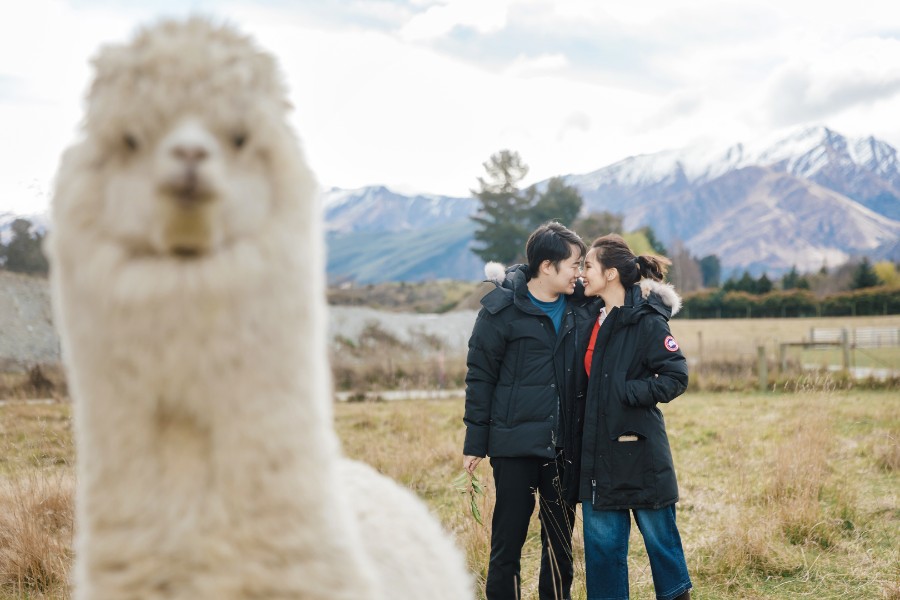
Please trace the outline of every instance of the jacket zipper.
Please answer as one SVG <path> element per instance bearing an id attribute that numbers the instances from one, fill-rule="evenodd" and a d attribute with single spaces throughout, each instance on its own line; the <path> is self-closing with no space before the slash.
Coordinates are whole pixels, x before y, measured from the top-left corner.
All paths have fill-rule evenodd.
<path id="1" fill-rule="evenodd" d="M 592 478 L 591 482 L 592 492 L 592 504 L 596 504 L 596 480 Z"/>

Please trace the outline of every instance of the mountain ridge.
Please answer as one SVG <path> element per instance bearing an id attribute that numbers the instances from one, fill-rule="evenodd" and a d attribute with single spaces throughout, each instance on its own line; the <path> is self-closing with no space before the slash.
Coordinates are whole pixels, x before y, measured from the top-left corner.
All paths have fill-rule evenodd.
<path id="1" fill-rule="evenodd" d="M 797 129 L 785 135 L 726 145 L 698 145 L 627 157 L 588 173 L 563 175 L 563 179 L 581 192 L 587 212 L 607 211 L 623 215 L 626 231 L 650 225 L 664 245 L 681 244 L 695 256 L 718 255 L 725 276 L 747 270 L 756 275 L 765 272 L 775 276 L 795 266 L 802 272 L 834 267 L 854 257 L 868 256 L 875 260 L 900 260 L 900 162 L 895 148 L 873 136 L 848 138 L 824 125 Z M 321 194 L 328 250 L 328 271 L 331 281 L 413 281 L 438 278 L 480 280 L 482 263 L 472 252 L 473 216 L 479 207 L 475 198 L 428 194 L 405 195 L 382 185 L 352 189 L 330 188 Z M 0 236 L 7 235 L 12 215 L 0 215 Z"/>

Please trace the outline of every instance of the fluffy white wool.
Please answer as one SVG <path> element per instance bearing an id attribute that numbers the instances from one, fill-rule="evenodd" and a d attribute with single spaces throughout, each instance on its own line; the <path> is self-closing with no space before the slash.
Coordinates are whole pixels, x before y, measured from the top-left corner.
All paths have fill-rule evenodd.
<path id="1" fill-rule="evenodd" d="M 491 261 L 485 264 L 484 270 L 486 279 L 490 281 L 495 281 L 499 283 L 503 281 L 505 276 L 505 267 L 500 263 Z"/>
<path id="2" fill-rule="evenodd" d="M 655 292 L 660 296 L 664 303 L 670 307 L 672 316 L 678 313 L 682 307 L 682 300 L 671 283 L 657 281 L 647 278 L 642 278 L 639 283 L 643 297 L 647 298 L 651 292 Z"/>
<path id="3" fill-rule="evenodd" d="M 470 580 L 461 554 L 418 498 L 367 467 L 344 460 L 332 425 L 330 376 L 327 358 L 322 228 L 314 181 L 286 119 L 285 89 L 274 59 L 232 29 L 198 19 L 162 22 L 141 31 L 130 44 L 105 48 L 95 61 L 96 77 L 89 93 L 83 139 L 65 153 L 58 173 L 48 245 L 55 315 L 74 402 L 77 467 L 75 598 L 81 600 L 293 599 L 472 598 Z"/>

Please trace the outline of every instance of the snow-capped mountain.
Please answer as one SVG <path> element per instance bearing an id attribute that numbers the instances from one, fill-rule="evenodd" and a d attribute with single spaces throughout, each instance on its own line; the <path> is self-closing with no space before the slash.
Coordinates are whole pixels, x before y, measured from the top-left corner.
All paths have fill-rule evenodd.
<path id="1" fill-rule="evenodd" d="M 704 221 L 706 225 L 700 232 L 686 240 L 685 244 L 697 256 L 717 254 L 725 267 L 748 269 L 754 272 L 781 272 L 795 266 L 802 271 L 814 271 L 824 264 L 834 266 L 846 262 L 853 254 L 872 254 L 882 243 L 900 238 L 900 223 L 871 211 L 843 195 L 811 181 L 766 167 L 745 167 L 722 176 L 702 186 L 695 195 L 705 200 L 702 205 L 709 213 Z"/>
<path id="2" fill-rule="evenodd" d="M 873 137 L 851 139 L 823 126 L 799 129 L 784 138 L 763 138 L 747 144 L 740 143 L 724 148 L 703 145 L 631 157 L 587 174 L 566 176 L 566 181 L 581 191 L 589 208 L 625 213 L 627 226 L 630 216 L 624 208 L 633 206 L 634 200 L 643 200 L 662 195 L 671 197 L 714 180 L 730 172 L 751 166 L 767 167 L 815 182 L 834 190 L 891 219 L 900 220 L 900 165 L 895 148 Z"/>
<path id="3" fill-rule="evenodd" d="M 777 275 L 795 266 L 802 271 L 837 266 L 853 256 L 866 255 L 875 260 L 900 260 L 900 168 L 896 148 L 873 137 L 849 138 L 822 126 L 800 129 L 783 136 L 718 147 L 702 145 L 627 158 L 589 173 L 564 176 L 584 196 L 586 212 L 608 211 L 624 215 L 626 230 L 650 225 L 666 245 L 681 241 L 695 257 L 717 254 L 727 274 L 745 269 Z M 364 282 L 442 278 L 480 279 L 481 262 L 472 253 L 472 216 L 478 208 L 475 199 L 422 194 L 408 196 L 379 185 L 351 190 L 334 188 L 322 194 L 328 249 L 328 273 L 333 280 L 353 279 Z M 10 222 L 19 215 L 0 214 L 0 240 L 8 241 Z M 28 215 L 40 231 L 46 227 L 47 215 Z"/>
<path id="4" fill-rule="evenodd" d="M 476 210 L 476 204 L 473 198 L 457 198 L 435 195 L 423 195 L 405 196 L 380 185 L 352 190 L 333 188 L 322 194 L 327 233 L 373 232 L 390 232 L 416 230 L 436 224 L 464 220 Z"/>
<path id="5" fill-rule="evenodd" d="M 696 147 L 628 158 L 588 174 L 566 176 L 567 182 L 580 190 L 590 211 L 606 210 L 624 215 L 627 230 L 650 224 L 665 243 L 680 240 L 695 255 L 717 254 L 726 269 L 779 272 L 796 265 L 803 270 L 840 264 L 853 255 L 874 253 L 878 247 L 888 247 L 900 237 L 900 169 L 895 148 L 874 138 L 849 139 L 825 127 L 803 129 L 783 138 L 736 145 L 723 149 Z"/>
<path id="6" fill-rule="evenodd" d="M 723 148 L 712 145 L 699 145 L 630 157 L 587 174 L 570 176 L 579 186 L 594 187 L 600 184 L 640 185 L 664 180 L 683 179 L 688 182 L 698 184 L 714 179 L 728 172 L 749 166 L 761 166 L 770 167 L 812 180 L 828 169 L 838 166 L 844 168 L 844 173 L 857 173 L 861 171 L 877 176 L 894 186 L 900 186 L 900 171 L 896 149 L 872 136 L 864 138 L 848 138 L 824 126 L 801 128 L 785 137 L 763 137 L 748 143 L 737 143 Z"/>

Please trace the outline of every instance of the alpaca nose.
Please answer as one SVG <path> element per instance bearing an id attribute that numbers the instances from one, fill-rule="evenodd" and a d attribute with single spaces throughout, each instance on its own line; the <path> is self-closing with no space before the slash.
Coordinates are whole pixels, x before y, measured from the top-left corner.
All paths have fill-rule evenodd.
<path id="1" fill-rule="evenodd" d="M 209 155 L 208 149 L 199 144 L 177 144 L 171 149 L 171 153 L 176 162 L 180 167 L 180 173 L 173 178 L 172 184 L 172 190 L 182 203 L 193 204 L 200 200 L 198 168 Z"/>
<path id="2" fill-rule="evenodd" d="M 196 204 L 200 201 L 206 199 L 204 192 L 200 175 L 200 167 L 209 154 L 207 150 L 200 146 L 177 145 L 171 151 L 176 167 L 163 187 L 176 198 L 182 204 L 186 206 Z"/>
<path id="3" fill-rule="evenodd" d="M 181 143 L 174 146 L 171 150 L 173 157 L 180 162 L 184 163 L 189 168 L 195 167 L 209 156 L 209 152 L 207 148 L 200 144 L 193 144 Z"/>
<path id="4" fill-rule="evenodd" d="M 210 176 L 210 165 L 214 164 L 216 141 L 211 132 L 198 121 L 189 119 L 177 125 L 163 140 L 161 147 L 161 188 L 169 198 L 174 198 L 181 205 L 187 208 L 211 199 L 212 195 Z"/>

